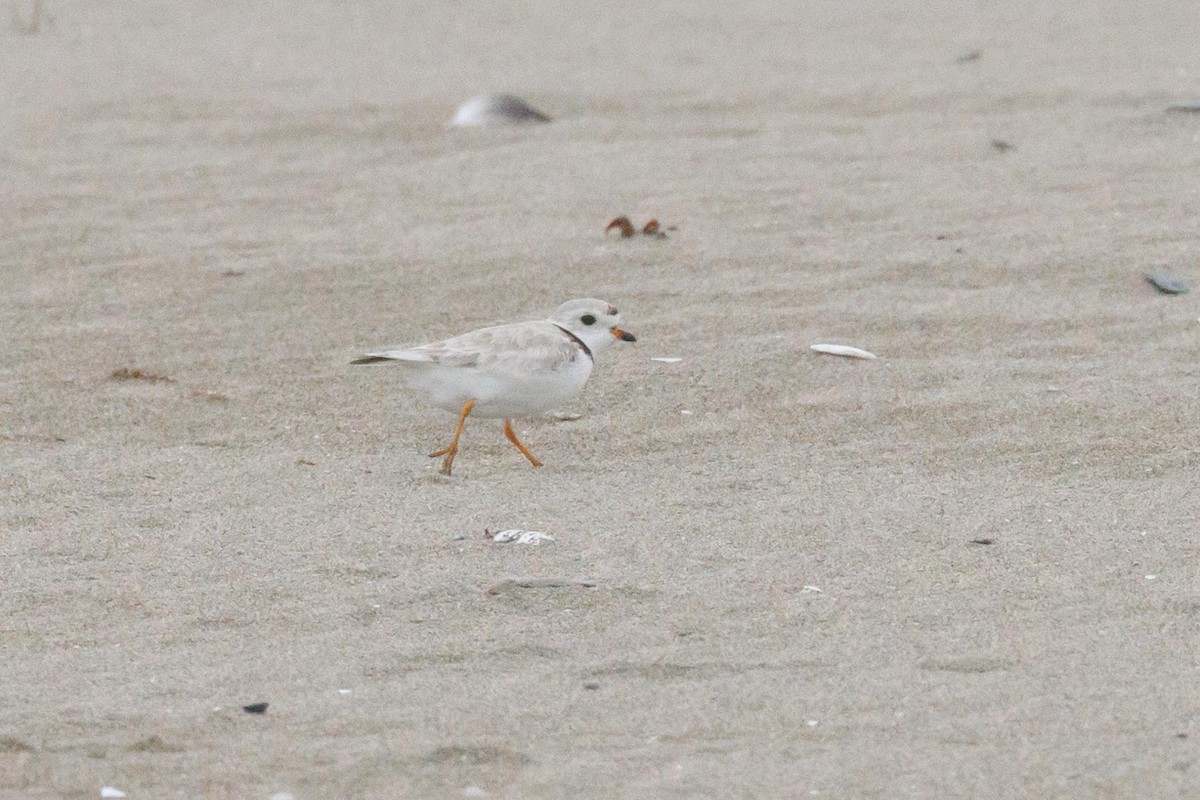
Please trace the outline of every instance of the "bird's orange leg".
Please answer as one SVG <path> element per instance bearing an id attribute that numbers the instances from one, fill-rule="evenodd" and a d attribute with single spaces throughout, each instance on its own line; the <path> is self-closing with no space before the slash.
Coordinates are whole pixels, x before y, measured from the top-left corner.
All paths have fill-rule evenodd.
<path id="1" fill-rule="evenodd" d="M 543 463 L 534 456 L 518 439 L 512 427 L 510 419 L 505 419 L 504 428 L 504 433 L 507 439 L 526 457 L 533 467 L 538 468 L 543 466 Z"/>
<path id="2" fill-rule="evenodd" d="M 466 421 L 475 404 L 475 400 L 468 400 L 462 407 L 459 421 L 451 444 L 447 447 L 430 454 L 431 458 L 445 456 L 440 472 L 445 475 L 450 476 L 453 462 L 458 450 L 459 441 L 464 429 Z"/>

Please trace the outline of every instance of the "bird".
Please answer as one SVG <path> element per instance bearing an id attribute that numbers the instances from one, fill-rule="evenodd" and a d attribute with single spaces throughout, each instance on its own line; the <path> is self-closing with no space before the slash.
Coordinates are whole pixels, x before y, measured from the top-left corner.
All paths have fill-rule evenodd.
<path id="1" fill-rule="evenodd" d="M 450 476 L 468 416 L 503 419 L 503 434 L 536 469 L 544 465 L 516 436 L 511 419 L 541 415 L 579 396 L 592 373 L 595 356 L 617 342 L 636 342 L 638 337 L 620 327 L 618 308 L 602 300 L 589 298 L 566 301 L 545 320 L 511 323 L 482 328 L 449 338 L 424 344 L 370 352 L 350 362 L 355 365 L 394 363 L 403 366 L 406 386 L 424 395 L 433 406 L 458 414 L 458 422 L 449 445 L 430 454 L 430 458 L 443 458 L 440 473 Z"/>

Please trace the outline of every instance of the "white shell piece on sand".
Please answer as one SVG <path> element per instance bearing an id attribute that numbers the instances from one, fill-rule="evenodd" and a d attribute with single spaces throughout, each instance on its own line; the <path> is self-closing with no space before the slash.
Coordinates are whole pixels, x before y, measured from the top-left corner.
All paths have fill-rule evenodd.
<path id="1" fill-rule="evenodd" d="M 849 346 L 832 344 L 813 344 L 809 348 L 816 352 L 826 354 L 860 359 L 873 360 L 877 359 L 876 355 L 865 350 Z"/>
<path id="2" fill-rule="evenodd" d="M 666 363 L 671 364 L 680 362 L 684 359 L 677 357 L 651 357 L 650 360 L 656 362 Z"/>
<path id="3" fill-rule="evenodd" d="M 463 103 L 458 107 L 451 125 L 463 127 L 475 127 L 495 125 L 507 125 L 534 122 L 549 122 L 552 118 L 531 106 L 520 98 L 509 94 L 479 95 Z"/>
<path id="4" fill-rule="evenodd" d="M 122 798 L 126 797 L 126 793 L 114 787 L 109 786 L 105 786 L 100 789 L 100 797 L 105 798 Z"/>
<path id="5" fill-rule="evenodd" d="M 534 531 L 527 531 L 519 529 L 504 530 L 492 535 L 492 541 L 498 543 L 537 544 L 555 541 L 554 537 L 542 532 Z"/>

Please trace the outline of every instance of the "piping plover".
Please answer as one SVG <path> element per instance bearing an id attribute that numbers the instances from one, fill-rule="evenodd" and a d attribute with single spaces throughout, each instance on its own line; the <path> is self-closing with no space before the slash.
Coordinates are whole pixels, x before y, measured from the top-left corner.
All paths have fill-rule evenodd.
<path id="1" fill-rule="evenodd" d="M 578 396 L 592 373 L 594 356 L 615 342 L 635 342 L 637 337 L 619 327 L 618 309 L 603 300 L 579 299 L 565 302 L 546 320 L 507 324 L 479 329 L 448 339 L 417 346 L 371 352 L 350 363 L 369 364 L 397 361 L 405 368 L 407 386 L 425 394 L 433 405 L 460 415 L 451 444 L 429 455 L 443 458 L 441 472 L 449 476 L 468 415 L 504 419 L 503 433 L 535 468 L 543 465 L 518 439 L 510 423 L 513 418 L 541 415 Z"/>

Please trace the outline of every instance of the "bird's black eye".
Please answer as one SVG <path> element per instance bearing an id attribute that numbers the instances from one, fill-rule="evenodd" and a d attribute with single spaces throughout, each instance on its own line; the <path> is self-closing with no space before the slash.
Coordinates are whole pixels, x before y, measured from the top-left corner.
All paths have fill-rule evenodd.
<path id="1" fill-rule="evenodd" d="M 596 317 L 590 314 L 586 314 L 581 317 L 580 321 L 586 326 L 590 326 L 596 323 Z"/>

